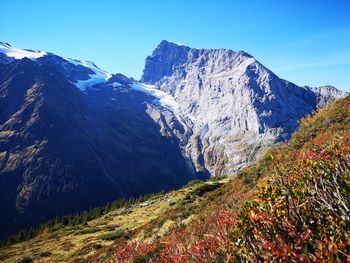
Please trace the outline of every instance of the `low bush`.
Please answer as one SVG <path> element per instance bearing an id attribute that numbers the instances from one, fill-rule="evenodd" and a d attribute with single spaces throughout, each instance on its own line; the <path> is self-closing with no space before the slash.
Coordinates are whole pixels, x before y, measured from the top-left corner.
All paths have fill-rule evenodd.
<path id="1" fill-rule="evenodd" d="M 110 241 L 121 238 L 128 239 L 129 237 L 129 236 L 126 232 L 120 231 L 116 231 L 111 233 L 110 233 L 99 236 L 98 238 L 102 240 L 109 241 Z"/>

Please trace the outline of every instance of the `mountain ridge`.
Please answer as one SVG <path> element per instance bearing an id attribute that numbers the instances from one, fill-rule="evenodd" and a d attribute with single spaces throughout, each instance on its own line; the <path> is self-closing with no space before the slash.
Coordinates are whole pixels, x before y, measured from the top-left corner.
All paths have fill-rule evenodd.
<path id="1" fill-rule="evenodd" d="M 28 227 L 56 216 L 104 204 L 119 197 L 137 196 L 149 192 L 156 192 L 180 187 L 188 181 L 197 177 L 177 147 L 174 139 L 159 135 L 159 126 L 151 120 L 146 112 L 147 106 L 154 98 L 130 88 L 133 81 L 121 75 L 112 75 L 110 84 L 106 79 L 95 85 L 93 89 L 81 90 L 74 81 L 89 78 L 91 72 L 89 68 L 66 63 L 63 59 L 53 55 L 48 55 L 34 60 L 28 58 L 1 60 L 0 67 L 0 121 L 0 138 L 1 160 L 0 183 L 3 215 L 0 219 L 1 223 L 0 233 L 2 237 L 22 227 Z"/>

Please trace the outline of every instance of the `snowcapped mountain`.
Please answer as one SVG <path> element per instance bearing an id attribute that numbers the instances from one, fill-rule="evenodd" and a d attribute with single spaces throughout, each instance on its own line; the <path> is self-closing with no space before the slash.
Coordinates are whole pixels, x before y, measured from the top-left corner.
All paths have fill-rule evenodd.
<path id="1" fill-rule="evenodd" d="M 139 82 L 120 74 L 111 74 L 97 67 L 93 62 L 64 58 L 48 52 L 19 49 L 0 41 L 0 194 L 2 215 L 0 219 L 0 237 L 22 227 L 27 227 L 49 218 L 103 204 L 116 198 L 133 196 L 180 187 L 190 180 L 226 173 L 234 173 L 254 160 L 273 144 L 289 138 L 292 132 L 297 128 L 299 119 L 333 100 L 348 95 L 331 87 L 312 88 L 300 87 L 279 78 L 250 55 L 242 51 L 236 52 L 225 49 L 196 49 L 162 40 L 151 56 L 147 58 L 142 78 Z"/>
<path id="2" fill-rule="evenodd" d="M 50 53 L 30 51 L 16 49 L 6 44 L 1 44 L 0 63 L 0 200 L 0 208 L 2 212 L 0 219 L 0 237 L 21 228 L 27 227 L 50 218 L 104 204 L 112 200 L 177 188 L 196 178 L 204 178 L 195 173 L 191 164 L 181 151 L 177 137 L 173 136 L 163 136 L 160 132 L 160 128 L 149 115 L 148 111 L 158 115 L 161 107 L 166 114 L 166 109 L 161 105 L 169 96 L 162 91 L 152 90 L 120 74 L 110 74 L 98 68 L 93 63 L 63 58 Z"/>
<path id="3" fill-rule="evenodd" d="M 7 61 L 12 61 L 27 58 L 37 62 L 40 64 L 45 64 L 55 65 L 61 72 L 65 74 L 69 81 L 76 85 L 80 90 L 85 91 L 87 87 L 92 87 L 93 85 L 107 82 L 112 75 L 105 71 L 97 67 L 93 62 L 89 61 L 78 60 L 67 58 L 63 58 L 47 52 L 39 51 L 28 50 L 16 48 L 7 43 L 0 42 L 0 56 Z"/>

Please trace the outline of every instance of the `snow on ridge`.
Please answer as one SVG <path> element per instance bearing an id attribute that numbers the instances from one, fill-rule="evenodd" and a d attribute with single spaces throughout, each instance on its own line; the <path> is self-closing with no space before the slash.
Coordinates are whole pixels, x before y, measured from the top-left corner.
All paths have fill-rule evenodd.
<path id="1" fill-rule="evenodd" d="M 177 102 L 175 101 L 174 97 L 169 94 L 165 92 L 155 88 L 155 85 L 143 84 L 144 83 L 134 82 L 131 86 L 131 88 L 137 91 L 143 92 L 155 98 L 153 101 L 154 103 L 159 105 L 170 110 L 175 113 L 179 113 L 179 106 Z"/>
<path id="2" fill-rule="evenodd" d="M 169 41 L 167 42 L 172 43 L 179 46 L 185 46 L 187 45 L 177 42 L 173 41 Z"/>
<path id="3" fill-rule="evenodd" d="M 47 53 L 43 51 L 34 51 L 16 48 L 4 43 L 0 43 L 0 53 L 2 53 L 9 57 L 12 57 L 16 59 L 22 59 L 26 57 L 27 58 L 35 60 L 36 59 L 44 56 L 48 54 Z"/>
<path id="4" fill-rule="evenodd" d="M 134 82 L 131 86 L 132 90 L 143 92 L 155 98 L 151 101 L 156 105 L 159 105 L 173 113 L 174 115 L 184 128 L 185 129 L 185 133 L 187 133 L 188 129 L 185 119 L 190 119 L 193 123 L 194 117 L 189 115 L 185 118 L 181 115 L 179 104 L 178 104 L 173 96 L 163 91 L 156 88 L 155 89 L 155 85 L 146 84 L 137 82 Z"/>
<path id="5" fill-rule="evenodd" d="M 68 58 L 63 58 L 68 62 L 77 66 L 81 66 L 89 69 L 93 71 L 93 74 L 89 74 L 90 79 L 84 80 L 78 80 L 74 83 L 80 90 L 85 91 L 89 87 L 101 83 L 108 81 L 113 75 L 97 67 L 93 62 L 81 60 L 76 60 Z M 47 55 L 48 53 L 41 51 L 35 51 L 16 48 L 6 43 L 0 42 L 0 53 L 4 53 L 7 57 L 11 57 L 15 59 L 19 59 L 28 58 L 34 60 Z"/>
<path id="6" fill-rule="evenodd" d="M 107 81 L 112 77 L 112 74 L 111 74 L 106 71 L 102 70 L 96 66 L 93 62 L 89 61 L 80 60 L 76 60 L 68 58 L 64 59 L 77 66 L 84 66 L 82 67 L 88 68 L 94 72 L 94 74 L 89 74 L 90 79 L 84 80 L 78 80 L 77 83 L 73 83 L 82 91 L 86 91 L 86 89 L 97 84 L 106 82 Z"/>
<path id="7" fill-rule="evenodd" d="M 113 88 L 121 87 L 123 85 L 118 82 L 114 82 L 110 84 Z"/>

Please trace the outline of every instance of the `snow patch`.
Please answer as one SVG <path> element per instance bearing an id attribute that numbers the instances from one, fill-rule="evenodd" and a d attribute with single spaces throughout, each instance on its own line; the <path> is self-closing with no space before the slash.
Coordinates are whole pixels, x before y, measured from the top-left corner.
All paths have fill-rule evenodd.
<path id="1" fill-rule="evenodd" d="M 36 59 L 44 56 L 48 54 L 47 53 L 42 51 L 35 51 L 27 50 L 16 48 L 4 43 L 0 43 L 0 53 L 2 53 L 9 57 L 12 57 L 16 59 L 22 59 L 26 57 L 27 58 L 34 60 Z"/>
<path id="2" fill-rule="evenodd" d="M 76 60 L 68 58 L 64 59 L 77 66 L 83 66 L 83 67 L 91 69 L 94 73 L 95 74 L 89 74 L 90 79 L 84 80 L 78 80 L 78 82 L 73 84 L 75 84 L 81 91 L 86 91 L 86 89 L 100 83 L 103 83 L 107 81 L 113 76 L 109 73 L 97 67 L 93 62 L 89 61 L 80 60 Z"/>
<path id="3" fill-rule="evenodd" d="M 153 104 L 158 105 L 168 110 L 173 113 L 176 118 L 184 128 L 185 130 L 185 135 L 188 131 L 188 126 L 185 119 L 181 114 L 179 104 L 178 104 L 173 96 L 163 91 L 158 89 L 153 85 L 145 84 L 137 82 L 134 82 L 131 86 L 131 88 L 137 91 L 143 92 L 155 98 L 152 101 Z M 186 116 L 192 120 L 196 119 L 195 118 L 191 116 Z"/>
<path id="4" fill-rule="evenodd" d="M 154 85 L 142 84 L 143 83 L 134 82 L 131 86 L 131 88 L 137 91 L 143 92 L 155 98 L 152 102 L 163 107 L 168 109 L 175 113 L 179 113 L 179 105 L 171 95 L 165 92 L 158 89 L 156 89 Z"/>
<path id="5" fill-rule="evenodd" d="M 167 41 L 170 43 L 180 46 L 187 46 L 185 45 L 184 44 L 173 41 Z"/>
<path id="6" fill-rule="evenodd" d="M 117 82 L 114 82 L 110 84 L 113 88 L 120 87 L 123 85 Z"/>

